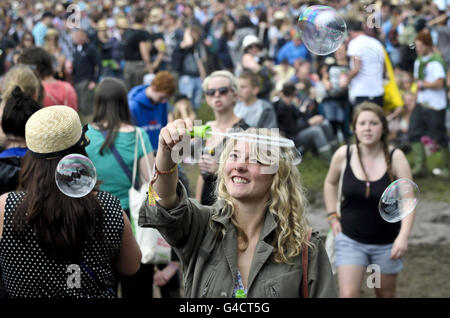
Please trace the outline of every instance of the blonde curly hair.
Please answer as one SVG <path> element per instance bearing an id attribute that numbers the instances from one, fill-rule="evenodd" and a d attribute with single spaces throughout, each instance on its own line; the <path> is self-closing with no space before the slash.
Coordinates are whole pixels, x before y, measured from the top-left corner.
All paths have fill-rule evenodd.
<path id="1" fill-rule="evenodd" d="M 274 248 L 272 258 L 277 263 L 292 263 L 292 259 L 300 254 L 303 247 L 312 245 L 308 240 L 308 223 L 306 217 L 306 211 L 307 203 L 298 168 L 293 163 L 293 153 L 291 149 L 271 146 L 269 153 L 266 148 L 264 151 L 254 142 L 249 142 L 250 152 L 250 158 L 254 158 L 258 161 L 266 165 L 277 165 L 277 170 L 274 174 L 273 181 L 270 188 L 270 198 L 266 205 L 270 214 L 272 214 L 277 225 L 274 238 L 270 243 Z M 218 200 L 222 200 L 229 209 L 223 209 L 211 218 L 213 220 L 225 216 L 230 218 L 233 224 L 236 226 L 238 234 L 238 249 L 245 250 L 248 246 L 248 239 L 245 234 L 235 220 L 233 199 L 228 192 L 225 184 L 224 175 L 225 163 L 230 153 L 234 148 L 236 141 L 231 139 L 227 142 L 220 158 L 220 162 L 218 172 L 218 182 L 216 188 L 216 195 Z M 265 136 L 269 135 L 268 129 L 260 128 L 251 128 L 244 132 L 249 133 L 256 134 Z M 221 238 L 225 233 L 225 228 L 216 228 Z"/>

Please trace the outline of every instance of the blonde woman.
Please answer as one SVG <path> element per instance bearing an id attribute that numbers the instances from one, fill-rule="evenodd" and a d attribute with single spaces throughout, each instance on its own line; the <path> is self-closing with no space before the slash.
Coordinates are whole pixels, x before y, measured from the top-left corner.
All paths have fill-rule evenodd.
<path id="1" fill-rule="evenodd" d="M 299 173 L 286 154 L 275 166 L 276 158 L 265 156 L 253 143 L 228 141 L 222 153 L 218 170 L 217 203 L 212 206 L 203 206 L 193 199 L 189 199 L 183 186 L 177 182 L 177 165 L 172 161 L 171 149 L 186 137 L 179 134 L 194 127 L 191 120 L 185 119 L 170 123 L 161 130 L 152 189 L 162 198 L 153 205 L 147 201 L 141 208 L 139 222 L 141 226 L 157 228 L 180 257 L 182 264 L 186 297 L 308 297 L 336 297 L 336 287 L 327 255 L 317 233 L 313 233 L 309 241 L 305 210 L 306 202 L 303 192 Z M 302 259 L 308 255 L 309 264 L 304 277 Z"/>
<path id="2" fill-rule="evenodd" d="M 407 160 L 403 152 L 388 145 L 388 125 L 383 110 L 376 104 L 369 102 L 363 102 L 355 109 L 352 124 L 352 129 L 355 135 L 355 144 L 350 146 L 345 145 L 339 148 L 333 156 L 324 185 L 324 196 L 326 208 L 335 239 L 335 249 L 336 257 L 335 264 L 337 268 L 340 297 L 359 297 L 364 275 L 368 265 L 375 264 L 379 266 L 381 272 L 379 288 L 375 288 L 376 297 L 395 297 L 397 277 L 403 266 L 403 259 L 408 249 L 408 239 L 414 222 L 415 212 L 409 215 L 400 222 L 394 223 L 389 223 L 383 220 L 378 210 L 378 202 L 385 189 L 397 178 L 405 178 L 412 179 L 411 171 Z M 343 168 L 341 198 L 337 197 L 339 180 Z M 337 200 L 341 200 L 341 218 L 337 217 L 336 208 Z"/>
<path id="3" fill-rule="evenodd" d="M 42 104 L 44 95 L 42 84 L 37 76 L 29 66 L 25 65 L 19 64 L 10 69 L 5 75 L 2 81 L 1 86 L 1 100 L 0 109 L 4 109 L 3 108 L 7 100 L 11 95 L 16 86 L 19 86 L 24 93 L 32 97 L 36 101 L 40 104 Z"/>

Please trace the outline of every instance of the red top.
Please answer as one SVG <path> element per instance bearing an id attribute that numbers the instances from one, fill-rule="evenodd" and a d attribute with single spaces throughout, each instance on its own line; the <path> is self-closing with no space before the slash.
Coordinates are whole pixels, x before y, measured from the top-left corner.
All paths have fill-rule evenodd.
<path id="1" fill-rule="evenodd" d="M 44 107 L 56 105 L 64 105 L 68 106 L 72 108 L 76 111 L 78 111 L 78 104 L 76 91 L 70 83 L 58 80 L 51 82 L 43 82 L 45 92 L 44 103 Z"/>

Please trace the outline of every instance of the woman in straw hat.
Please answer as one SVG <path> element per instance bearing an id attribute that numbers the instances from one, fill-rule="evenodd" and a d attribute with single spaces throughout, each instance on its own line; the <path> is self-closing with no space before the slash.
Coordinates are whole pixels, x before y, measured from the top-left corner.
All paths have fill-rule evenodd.
<path id="1" fill-rule="evenodd" d="M 127 274 L 133 274 L 138 270 L 141 257 L 139 248 L 133 236 L 130 224 L 120 205 L 119 200 L 111 195 L 96 188 L 86 196 L 79 198 L 71 198 L 60 192 L 55 182 L 55 169 L 61 158 L 72 153 L 87 155 L 84 148 L 88 143 L 77 113 L 68 106 L 50 106 L 42 109 L 33 114 L 28 121 L 25 128 L 25 137 L 28 150 L 25 156 L 20 176 L 19 192 L 10 192 L 0 196 L 0 268 L 3 274 L 2 279 L 8 297 L 115 297 L 115 270 Z"/>

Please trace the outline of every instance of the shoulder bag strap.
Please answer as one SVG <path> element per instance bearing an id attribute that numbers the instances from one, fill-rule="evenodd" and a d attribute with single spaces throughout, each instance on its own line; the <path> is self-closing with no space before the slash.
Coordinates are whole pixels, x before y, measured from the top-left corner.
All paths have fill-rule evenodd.
<path id="1" fill-rule="evenodd" d="M 144 141 L 142 136 L 142 132 L 140 128 L 136 126 L 136 141 L 134 159 L 132 181 L 134 185 L 136 181 L 137 168 L 138 158 L 138 142 L 140 141 L 143 152 L 144 160 L 146 164 L 148 175 L 151 176 L 151 172 L 152 170 L 150 166 L 150 164 L 148 160 L 147 153 Z"/>
<path id="2" fill-rule="evenodd" d="M 392 158 L 393 154 L 397 148 L 398 147 L 394 147 L 391 151 L 390 154 L 390 158 L 392 163 Z"/>
<path id="3" fill-rule="evenodd" d="M 95 273 L 90 270 L 84 261 L 81 261 L 80 264 L 81 266 L 88 274 L 98 286 L 102 288 L 107 290 L 114 298 L 116 297 L 116 293 L 112 288 L 105 285 L 98 277 Z"/>
<path id="4" fill-rule="evenodd" d="M 308 283 L 307 272 L 308 274 L 308 246 L 305 245 L 302 249 L 302 272 L 303 270 L 302 279 L 302 297 L 305 298 L 309 298 Z M 312 230 L 310 227 L 308 231 L 307 241 L 310 241 Z"/>
<path id="5" fill-rule="evenodd" d="M 132 173 L 122 158 L 117 150 L 113 144 L 110 147 L 110 149 L 115 158 L 121 167 L 132 183 L 132 185 L 133 185 L 137 188 L 134 182 L 133 183 Z M 101 131 L 101 132 L 106 140 L 107 133 L 106 131 Z M 136 142 L 135 148 L 135 152 L 136 152 L 137 144 Z"/>
<path id="6" fill-rule="evenodd" d="M 337 201 L 336 204 L 336 211 L 339 218 L 341 215 L 340 204 L 341 206 L 342 188 L 343 179 L 344 173 L 348 162 L 349 163 L 350 162 L 351 150 L 351 145 L 347 144 L 346 158 L 343 163 L 340 171 L 340 175 L 338 187 Z"/>
<path id="7" fill-rule="evenodd" d="M 68 83 L 66 84 L 65 82 L 64 84 L 64 105 L 68 106 L 68 97 L 67 88 Z"/>
<path id="8" fill-rule="evenodd" d="M 45 91 L 45 95 L 49 97 L 56 106 L 58 103 L 58 102 L 54 96 L 48 91 Z"/>

